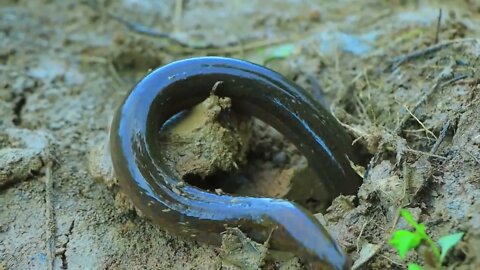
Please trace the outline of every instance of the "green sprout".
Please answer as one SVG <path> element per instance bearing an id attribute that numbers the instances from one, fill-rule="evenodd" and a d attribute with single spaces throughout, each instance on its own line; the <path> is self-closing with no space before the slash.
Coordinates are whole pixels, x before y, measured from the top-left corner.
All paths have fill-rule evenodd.
<path id="1" fill-rule="evenodd" d="M 417 223 L 412 216 L 407 210 L 403 209 L 399 212 L 409 225 L 413 227 L 414 231 L 402 230 L 396 230 L 393 235 L 389 243 L 397 250 L 401 259 L 404 259 L 409 251 L 418 248 L 422 243 L 426 243 L 434 257 L 433 267 L 440 268 L 443 263 L 447 253 L 453 247 L 461 240 L 464 234 L 463 232 L 456 233 L 444 236 L 439 239 L 437 243 L 435 243 L 425 230 L 425 225 Z M 422 269 L 420 265 L 413 263 L 408 263 L 408 270 L 420 270 Z"/>
<path id="2" fill-rule="evenodd" d="M 284 44 L 270 48 L 266 49 L 267 50 L 264 49 L 260 52 L 264 55 L 263 64 L 264 65 L 265 65 L 271 61 L 277 59 L 283 59 L 291 55 L 295 49 L 295 45 L 290 43 L 286 43 L 288 44 Z"/>

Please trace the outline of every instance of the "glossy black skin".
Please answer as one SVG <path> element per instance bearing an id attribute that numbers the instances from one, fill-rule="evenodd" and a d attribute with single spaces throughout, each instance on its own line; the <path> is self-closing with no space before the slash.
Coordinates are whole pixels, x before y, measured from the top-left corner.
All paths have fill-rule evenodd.
<path id="1" fill-rule="evenodd" d="M 253 239 L 262 242 L 270 236 L 270 248 L 292 252 L 301 258 L 310 268 L 317 269 L 325 266 L 334 269 L 347 269 L 350 265 L 349 259 L 315 218 L 307 211 L 295 203 L 279 199 L 240 197 L 214 194 L 183 183 L 173 177 L 159 155 L 158 133 L 163 124 L 175 114 L 201 102 L 209 96 L 212 88 L 217 82 L 222 81 L 215 91 L 215 95 L 231 97 L 235 110 L 255 116 L 276 128 L 295 144 L 316 171 L 333 198 L 340 194 L 355 194 L 360 184 L 360 179 L 350 167 L 347 155 L 352 159 L 350 140 L 336 120 L 300 87 L 277 73 L 264 67 L 236 59 L 215 57 L 203 57 L 178 61 L 154 70 L 139 82 L 126 98 L 116 113 L 111 127 L 110 144 L 114 170 L 121 187 L 143 214 L 168 231 L 214 244 L 221 244 L 221 233 L 228 227 L 239 227 Z"/>

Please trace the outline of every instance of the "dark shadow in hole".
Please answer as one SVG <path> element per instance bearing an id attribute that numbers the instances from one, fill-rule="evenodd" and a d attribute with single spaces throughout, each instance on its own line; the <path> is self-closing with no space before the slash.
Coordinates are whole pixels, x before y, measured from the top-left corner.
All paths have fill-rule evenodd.
<path id="1" fill-rule="evenodd" d="M 248 179 L 241 174 L 241 172 L 217 172 L 212 175 L 208 176 L 203 180 L 199 175 L 193 174 L 186 174 L 183 178 L 184 181 L 191 185 L 214 193 L 216 189 L 220 189 L 224 192 L 230 194 L 235 194 L 236 192 Z"/>

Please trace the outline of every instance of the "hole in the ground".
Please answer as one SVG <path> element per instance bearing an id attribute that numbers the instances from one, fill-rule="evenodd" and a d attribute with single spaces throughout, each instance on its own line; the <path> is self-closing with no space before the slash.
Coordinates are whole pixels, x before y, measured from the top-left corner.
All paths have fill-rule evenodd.
<path id="1" fill-rule="evenodd" d="M 165 149 L 171 146 L 162 147 L 162 158 L 171 171 L 176 171 L 181 175 L 183 180 L 189 184 L 196 187 L 213 192 L 219 189 L 225 193 L 243 196 L 282 197 L 288 193 L 292 174 L 291 171 L 302 171 L 301 164 L 305 167 L 307 162 L 293 144 L 289 143 L 286 138 L 272 127 L 258 119 L 249 120 L 252 138 L 249 144 L 249 148 L 245 154 L 246 160 L 246 164 L 237 164 L 239 169 L 227 171 L 217 171 L 203 178 L 199 174 L 189 173 L 183 174 L 176 169 L 178 157 L 182 155 L 188 155 L 191 149 L 195 149 L 195 146 L 186 151 L 181 151 L 173 155 L 170 150 Z M 175 144 L 174 140 L 163 137 L 170 130 L 181 121 L 191 122 L 191 119 L 186 119 L 189 115 L 189 111 L 183 111 L 168 119 L 160 130 L 161 144 L 168 143 Z M 238 131 L 228 123 L 229 115 L 222 117 L 219 116 L 218 123 L 223 127 L 229 129 L 235 133 Z M 209 142 L 208 138 L 196 138 L 193 140 L 188 136 L 191 144 Z M 183 147 L 186 140 L 180 139 L 179 147 Z M 182 165 L 181 168 L 188 167 Z M 192 130 L 189 134 L 196 131 Z"/>
<path id="2" fill-rule="evenodd" d="M 21 95 L 15 98 L 16 100 L 15 105 L 13 109 L 14 115 L 13 121 L 14 125 L 18 126 L 21 125 L 22 119 L 21 115 L 23 107 L 24 107 L 26 103 L 26 99 L 25 96 Z"/>
<path id="3" fill-rule="evenodd" d="M 197 174 L 187 173 L 182 178 L 186 183 L 204 190 L 215 192 L 220 190 L 224 193 L 243 196 L 254 196 L 284 198 L 295 201 L 311 210 L 320 211 L 327 207 L 329 202 L 325 200 L 325 190 L 321 191 L 322 187 L 316 174 L 309 167 L 306 159 L 295 146 L 273 127 L 260 120 L 253 118 L 251 126 L 252 137 L 247 154 L 247 163 L 239 166 L 238 170 L 225 172 L 218 171 L 204 178 Z M 169 119 L 161 128 L 160 133 L 182 121 L 188 116 L 188 111 L 182 111 Z M 361 165 L 366 165 L 371 156 L 366 152 L 360 144 L 355 144 L 354 149 L 361 159 Z M 176 166 L 175 158 L 163 159 L 172 172 Z M 203 139 L 202 142 L 209 141 Z M 178 153 L 182 155 L 186 153 Z"/>
<path id="4" fill-rule="evenodd" d="M 235 194 L 238 189 L 242 184 L 241 177 L 233 172 L 217 172 L 202 179 L 199 175 L 191 174 L 186 174 L 183 178 L 184 181 L 193 186 L 212 192 L 214 192 L 219 189 L 223 192 L 231 194 Z"/>

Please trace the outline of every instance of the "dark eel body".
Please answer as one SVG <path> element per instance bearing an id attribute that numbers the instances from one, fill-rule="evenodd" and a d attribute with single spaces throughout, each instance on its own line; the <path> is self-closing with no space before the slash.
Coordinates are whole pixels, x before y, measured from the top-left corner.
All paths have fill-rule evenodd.
<path id="1" fill-rule="evenodd" d="M 222 232 L 228 227 L 238 227 L 254 240 L 262 242 L 270 237 L 270 248 L 292 252 L 301 258 L 310 268 L 317 269 L 323 267 L 338 269 L 347 269 L 350 263 L 348 258 L 317 220 L 307 211 L 295 203 L 280 199 L 241 197 L 214 194 L 183 183 L 180 179 L 174 178 L 160 156 L 158 138 L 161 127 L 172 116 L 201 102 L 209 96 L 213 86 L 218 82 L 222 82 L 215 91 L 216 95 L 230 97 L 235 111 L 254 116 L 273 126 L 293 142 L 315 170 L 333 198 L 340 194 L 355 194 L 360 184 L 360 179 L 351 168 L 349 160 L 355 160 L 351 147 L 351 141 L 337 121 L 303 89 L 277 73 L 261 66 L 236 59 L 216 57 L 203 57 L 178 61 L 154 70 L 136 85 L 116 112 L 111 128 L 110 147 L 115 174 L 123 190 L 144 215 L 169 232 L 214 244 L 220 244 Z"/>

